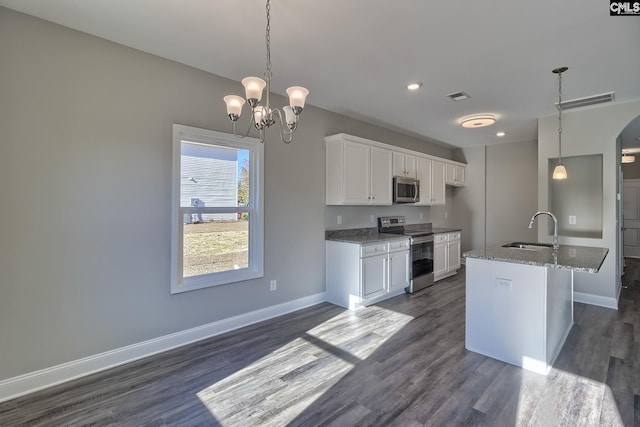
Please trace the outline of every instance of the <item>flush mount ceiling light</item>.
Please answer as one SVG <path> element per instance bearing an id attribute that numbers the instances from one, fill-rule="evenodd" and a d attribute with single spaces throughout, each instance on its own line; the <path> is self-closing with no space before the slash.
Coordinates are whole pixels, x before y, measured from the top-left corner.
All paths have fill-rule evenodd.
<path id="1" fill-rule="evenodd" d="M 621 157 L 621 162 L 626 164 L 627 163 L 634 163 L 635 161 L 635 156 L 623 153 Z"/>
<path id="2" fill-rule="evenodd" d="M 495 116 L 491 115 L 473 115 L 475 116 L 470 116 L 462 119 L 460 123 L 462 127 L 467 128 L 477 128 L 486 127 L 495 124 L 496 120 Z"/>
<path id="3" fill-rule="evenodd" d="M 553 73 L 558 74 L 558 103 L 557 105 L 559 113 L 558 120 L 558 134 L 559 154 L 559 158 L 558 165 L 554 169 L 552 179 L 557 180 L 562 180 L 567 179 L 568 175 L 566 169 L 562 163 L 561 148 L 562 126 L 562 73 L 568 70 L 568 67 L 560 67 L 552 70 Z"/>
<path id="4" fill-rule="evenodd" d="M 504 137 L 506 134 L 506 132 L 502 131 L 500 131 L 496 133 L 496 136 L 499 137 Z"/>
<path id="5" fill-rule="evenodd" d="M 228 95 L 224 97 L 228 116 L 232 122 L 234 135 L 241 138 L 246 137 L 250 132 L 252 125 L 259 131 L 260 141 L 264 143 L 265 129 L 276 123 L 279 123 L 282 142 L 289 144 L 293 139 L 293 134 L 297 128 L 298 119 L 304 107 L 306 98 L 309 92 L 306 88 L 299 86 L 289 87 L 286 91 L 289 97 L 289 105 L 283 107 L 282 111 L 270 108 L 270 80 L 272 76 L 270 53 L 270 0 L 266 0 L 266 69 L 263 79 L 256 77 L 247 77 L 242 80 L 245 91 L 246 100 L 252 111 L 250 122 L 246 132 L 242 135 L 236 134 L 236 123 L 240 116 L 245 99 L 236 95 Z M 262 98 L 263 91 L 266 86 L 266 102 L 264 106 L 259 105 Z"/>
<path id="6" fill-rule="evenodd" d="M 621 162 L 626 164 L 627 163 L 634 163 L 635 161 L 635 156 L 632 154 L 635 153 L 640 152 L 640 150 L 636 149 L 623 149 L 622 151 Z"/>
<path id="7" fill-rule="evenodd" d="M 414 91 L 418 89 L 422 86 L 422 83 L 420 82 L 411 82 L 413 83 L 409 83 L 405 86 L 407 90 Z"/>

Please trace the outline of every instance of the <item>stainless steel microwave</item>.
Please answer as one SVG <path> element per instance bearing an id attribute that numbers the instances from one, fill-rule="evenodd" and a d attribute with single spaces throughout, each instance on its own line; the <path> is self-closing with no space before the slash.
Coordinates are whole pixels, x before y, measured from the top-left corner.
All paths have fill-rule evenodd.
<path id="1" fill-rule="evenodd" d="M 420 186 L 420 181 L 415 179 L 400 177 L 393 177 L 393 203 L 414 203 L 419 202 Z"/>

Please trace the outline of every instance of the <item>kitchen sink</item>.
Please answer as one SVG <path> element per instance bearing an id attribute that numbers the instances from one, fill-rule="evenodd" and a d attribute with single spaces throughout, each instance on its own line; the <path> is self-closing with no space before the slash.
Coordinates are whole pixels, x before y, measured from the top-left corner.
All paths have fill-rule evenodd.
<path id="1" fill-rule="evenodd" d="M 512 242 L 501 246 L 507 248 L 512 248 L 528 250 L 542 250 L 548 248 L 553 248 L 553 244 L 543 243 L 520 242 Z"/>

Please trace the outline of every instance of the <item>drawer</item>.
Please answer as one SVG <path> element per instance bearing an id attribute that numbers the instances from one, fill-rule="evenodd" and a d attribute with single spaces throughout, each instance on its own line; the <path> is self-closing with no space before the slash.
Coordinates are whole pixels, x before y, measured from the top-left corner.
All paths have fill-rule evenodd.
<path id="1" fill-rule="evenodd" d="M 403 240 L 391 241 L 388 243 L 389 247 L 389 252 L 404 250 L 408 250 L 410 245 L 408 239 Z"/>
<path id="2" fill-rule="evenodd" d="M 455 232 L 453 233 L 449 233 L 449 241 L 456 240 L 460 240 L 461 234 L 460 232 Z"/>
<path id="3" fill-rule="evenodd" d="M 440 243 L 447 242 L 449 239 L 448 234 L 437 234 L 435 235 L 434 236 L 434 243 Z"/>
<path id="4" fill-rule="evenodd" d="M 365 245 L 361 246 L 361 257 L 364 257 L 384 254 L 388 252 L 388 247 L 387 243 L 381 243 L 375 244 Z"/>

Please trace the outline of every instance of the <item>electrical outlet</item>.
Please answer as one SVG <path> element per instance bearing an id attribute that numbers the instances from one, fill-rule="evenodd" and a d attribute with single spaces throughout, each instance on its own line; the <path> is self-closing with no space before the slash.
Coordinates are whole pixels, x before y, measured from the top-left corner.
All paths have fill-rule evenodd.
<path id="1" fill-rule="evenodd" d="M 570 215 L 568 218 L 569 224 L 571 225 L 575 225 L 577 223 L 577 219 L 576 216 Z"/>
<path id="2" fill-rule="evenodd" d="M 270 283 L 270 291 L 275 291 L 277 288 L 277 284 L 276 280 L 271 280 Z"/>
<path id="3" fill-rule="evenodd" d="M 512 287 L 512 282 L 510 279 L 496 278 L 495 281 L 495 287 L 499 288 L 508 289 L 510 290 Z"/>
<path id="4" fill-rule="evenodd" d="M 370 218 L 370 223 L 373 224 L 375 223 L 375 220 L 374 215 L 371 215 Z"/>
<path id="5" fill-rule="evenodd" d="M 337 217 L 337 224 L 340 225 L 342 224 L 342 217 L 343 216 L 339 215 Z"/>
<path id="6" fill-rule="evenodd" d="M 420 216 L 420 220 L 423 220 L 424 219 L 424 215 L 421 211 Z"/>

